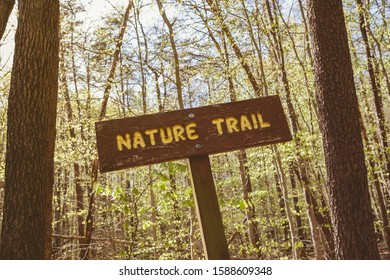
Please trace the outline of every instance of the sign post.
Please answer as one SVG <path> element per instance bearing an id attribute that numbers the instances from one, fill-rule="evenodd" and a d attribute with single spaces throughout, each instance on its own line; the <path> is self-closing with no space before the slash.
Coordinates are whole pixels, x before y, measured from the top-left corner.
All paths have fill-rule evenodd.
<path id="1" fill-rule="evenodd" d="M 209 160 L 209 155 L 224 152 L 264 145 L 286 142 L 292 139 L 284 112 L 278 95 L 249 100 L 208 106 L 129 118 L 105 121 L 96 123 L 96 132 L 100 171 L 105 172 L 181 159 L 189 159 L 191 174 L 206 259 L 229 259 L 229 255 Z"/>
<path id="2" fill-rule="evenodd" d="M 200 227 L 205 258 L 211 260 L 225 260 L 229 259 L 229 253 L 223 225 L 212 174 L 211 167 L 208 155 L 200 155 L 188 158 L 191 172 L 192 183 L 194 191 L 194 195 Z"/>

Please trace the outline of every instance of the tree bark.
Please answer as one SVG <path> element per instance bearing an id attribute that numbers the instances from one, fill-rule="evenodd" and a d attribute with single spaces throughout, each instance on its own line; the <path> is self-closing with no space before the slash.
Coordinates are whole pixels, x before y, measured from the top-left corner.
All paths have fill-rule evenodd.
<path id="1" fill-rule="evenodd" d="M 13 7 L 15 3 L 15 0 L 4 0 L 0 2 L 0 40 L 1 40 L 4 34 L 9 17 L 12 11 Z"/>
<path id="2" fill-rule="evenodd" d="M 380 259 L 374 232 L 372 210 L 370 206 L 370 201 L 361 132 L 359 121 L 358 102 L 354 82 L 352 66 L 348 45 L 347 34 L 341 0 L 308 0 L 308 14 L 314 62 L 315 81 L 320 118 L 320 124 L 322 132 L 329 193 L 335 244 L 336 258 L 341 259 Z"/>
<path id="3" fill-rule="evenodd" d="M 59 43 L 59 0 L 40 0 L 32 1 L 20 0 L 18 23 L 15 40 L 15 50 L 8 107 L 7 143 L 5 179 L 5 198 L 0 255 L 0 259 L 49 259 L 51 255 L 52 211 L 52 201 L 54 174 L 54 153 L 57 97 L 58 85 Z"/>

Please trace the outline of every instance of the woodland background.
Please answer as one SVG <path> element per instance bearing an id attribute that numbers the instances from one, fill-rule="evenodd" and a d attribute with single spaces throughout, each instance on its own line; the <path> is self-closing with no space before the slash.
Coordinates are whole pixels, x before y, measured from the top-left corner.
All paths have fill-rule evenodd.
<path id="1" fill-rule="evenodd" d="M 60 64 L 53 211 L 53 259 L 202 259 L 203 254 L 186 161 L 179 161 L 96 175 L 96 148 L 94 122 L 102 118 L 113 119 L 273 95 L 280 95 L 294 138 L 292 142 L 211 156 L 218 197 L 231 257 L 239 259 L 318 259 L 333 258 L 333 241 L 324 157 L 315 96 L 312 52 L 308 32 L 305 0 L 258 0 L 218 1 L 217 7 L 204 0 L 156 1 L 98 1 L 62 0 L 61 5 Z M 385 0 L 345 0 L 343 4 L 359 104 L 372 207 L 378 243 L 384 255 L 390 248 L 390 230 L 388 218 L 390 211 L 390 149 L 389 144 L 390 98 L 390 35 L 389 24 L 390 2 Z M 0 210 L 3 206 L 8 93 L 10 88 L 11 59 L 8 51 L 16 26 L 9 24 L 0 45 Z M 94 10 L 99 5 L 107 8 Z"/>

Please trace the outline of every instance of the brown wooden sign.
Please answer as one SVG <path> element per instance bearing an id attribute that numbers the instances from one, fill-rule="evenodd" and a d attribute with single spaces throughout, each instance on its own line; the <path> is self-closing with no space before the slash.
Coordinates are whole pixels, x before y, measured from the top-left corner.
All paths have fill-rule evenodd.
<path id="1" fill-rule="evenodd" d="M 262 145 L 284 142 L 292 139 L 286 119 L 278 95 L 250 100 L 209 106 L 183 110 L 101 122 L 96 122 L 97 145 L 101 172 L 105 172 L 138 166 L 185 158 L 189 158 L 189 163 L 196 207 L 198 215 L 204 251 L 206 259 L 230 259 L 229 252 L 218 202 L 208 154 L 230 151 Z"/>
<path id="2" fill-rule="evenodd" d="M 292 139 L 283 109 L 278 95 L 249 100 L 208 106 L 189 109 L 100 122 L 96 123 L 97 144 L 101 172 L 113 171 L 137 166 L 146 165 L 187 158 L 198 155 L 212 154 L 263 145 L 284 142 Z"/>

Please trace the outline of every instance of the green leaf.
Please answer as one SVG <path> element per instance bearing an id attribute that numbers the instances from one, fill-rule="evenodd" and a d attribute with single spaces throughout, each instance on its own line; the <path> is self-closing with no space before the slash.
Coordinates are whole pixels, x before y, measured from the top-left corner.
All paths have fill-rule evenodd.
<path id="1" fill-rule="evenodd" d="M 106 186 L 105 190 L 104 188 L 104 194 L 107 196 L 109 196 L 112 191 L 110 187 L 109 186 Z"/>
<path id="2" fill-rule="evenodd" d="M 134 187 L 131 191 L 134 195 L 139 195 L 139 193 L 140 193 L 138 189 Z"/>
<path id="3" fill-rule="evenodd" d="M 125 213 L 126 214 L 130 214 L 130 207 L 129 209 L 128 205 L 125 205 L 123 209 Z"/>
<path id="4" fill-rule="evenodd" d="M 177 164 L 177 171 L 180 172 L 184 173 L 187 172 L 188 168 L 187 165 L 183 164 Z"/>
<path id="5" fill-rule="evenodd" d="M 183 206 L 192 207 L 194 206 L 194 202 L 191 200 L 185 200 L 183 201 L 182 202 Z"/>
<path id="6" fill-rule="evenodd" d="M 245 211 L 248 207 L 248 205 L 246 201 L 244 200 L 240 200 L 239 205 L 240 209 L 243 211 Z"/>
<path id="7" fill-rule="evenodd" d="M 144 215 L 146 213 L 146 209 L 147 208 L 144 207 L 140 208 L 139 213 L 139 214 Z"/>

